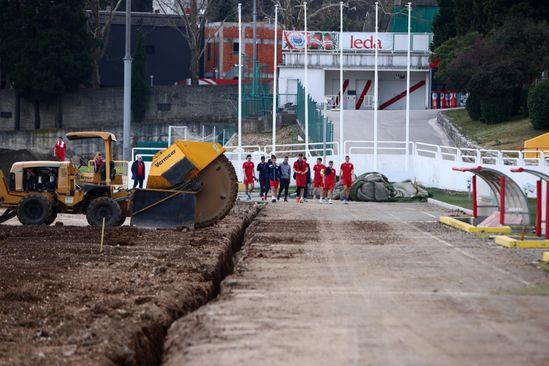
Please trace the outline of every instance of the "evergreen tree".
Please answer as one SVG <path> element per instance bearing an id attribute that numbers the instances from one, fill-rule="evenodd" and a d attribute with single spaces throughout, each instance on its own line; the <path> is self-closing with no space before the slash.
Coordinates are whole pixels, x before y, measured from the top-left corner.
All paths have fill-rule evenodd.
<path id="1" fill-rule="evenodd" d="M 26 99 L 33 102 L 35 106 L 35 128 L 40 128 L 40 116 L 39 109 L 40 103 L 58 102 L 58 110 L 57 127 L 61 127 L 62 120 L 60 99 L 64 93 L 76 91 L 80 85 L 88 81 L 91 71 L 91 40 L 86 28 L 86 20 L 83 10 L 83 1 L 60 0 L 52 1 L 28 0 L 24 2 L 5 0 L 0 0 L 0 57 L 5 63 L 7 72 L 17 92 Z"/>
<path id="2" fill-rule="evenodd" d="M 146 54 L 144 44 L 143 35 L 139 32 L 137 35 L 137 42 L 135 52 L 133 57 L 132 66 L 132 119 L 137 122 L 142 122 L 146 113 L 149 97 L 149 86 L 146 62 Z"/>
<path id="3" fill-rule="evenodd" d="M 439 12 L 435 18 L 433 24 L 433 31 L 434 35 L 433 38 L 432 49 L 435 49 L 441 46 L 447 40 L 456 36 L 456 17 L 455 0 L 438 0 L 439 8 Z"/>

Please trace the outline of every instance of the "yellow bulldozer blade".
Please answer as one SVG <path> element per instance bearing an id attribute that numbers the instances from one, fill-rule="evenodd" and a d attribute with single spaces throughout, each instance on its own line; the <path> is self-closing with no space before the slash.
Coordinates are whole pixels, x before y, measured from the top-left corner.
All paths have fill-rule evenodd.
<path id="1" fill-rule="evenodd" d="M 132 210 L 131 225 L 144 228 L 172 229 L 189 228 L 194 228 L 195 220 L 195 193 L 182 191 L 172 190 L 138 189 L 134 191 L 131 201 Z"/>
<path id="2" fill-rule="evenodd" d="M 205 227 L 214 224 L 225 217 L 233 207 L 235 203 L 238 191 L 237 177 L 233 166 L 225 155 L 220 155 L 214 160 L 198 174 L 196 180 L 202 183 L 202 189 L 196 194 L 196 204 L 195 227 Z"/>

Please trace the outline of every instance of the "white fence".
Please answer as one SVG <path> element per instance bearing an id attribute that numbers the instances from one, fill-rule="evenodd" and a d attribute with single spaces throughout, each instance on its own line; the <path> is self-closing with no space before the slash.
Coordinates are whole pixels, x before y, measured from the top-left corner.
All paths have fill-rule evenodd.
<path id="1" fill-rule="evenodd" d="M 378 141 L 377 166 L 377 171 L 385 175 L 392 181 L 399 181 L 407 179 L 416 180 L 419 184 L 429 187 L 461 191 L 467 191 L 470 174 L 452 170 L 453 167 L 476 166 L 480 165 L 496 169 L 508 175 L 520 185 L 530 195 L 534 194 L 527 188 L 535 186 L 536 177 L 523 173 L 513 173 L 509 170 L 514 167 L 526 167 L 549 174 L 549 152 L 537 151 L 501 150 L 482 150 L 444 146 L 415 142 L 409 142 L 408 147 L 404 141 Z M 344 142 L 344 150 L 350 157 L 351 161 L 355 166 L 355 171 L 357 175 L 374 170 L 374 141 L 349 140 Z M 261 156 L 269 157 L 273 150 L 272 145 L 261 146 L 257 145 L 242 146 L 242 150 L 238 152 L 236 147 L 226 147 L 226 156 L 231 160 L 240 179 L 242 179 L 242 164 L 247 154 L 251 154 L 253 161 L 257 164 Z M 333 160 L 337 170 L 344 157 L 336 155 L 339 149 L 337 141 L 325 144 L 321 143 L 310 143 L 309 148 L 309 163 L 313 165 L 317 157 L 323 157 L 325 161 Z M 298 153 L 305 153 L 305 144 L 292 144 L 276 145 L 275 151 L 280 163 L 285 155 L 289 156 L 291 165 L 296 160 Z M 138 150 L 146 150 L 146 148 L 134 148 L 134 152 Z M 408 164 L 406 164 L 406 152 L 408 152 Z M 147 171 L 150 166 L 147 162 Z"/>

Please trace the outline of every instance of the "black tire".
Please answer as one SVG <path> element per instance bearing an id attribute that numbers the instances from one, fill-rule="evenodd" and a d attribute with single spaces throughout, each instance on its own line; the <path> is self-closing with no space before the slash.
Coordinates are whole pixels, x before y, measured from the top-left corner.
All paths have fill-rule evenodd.
<path id="1" fill-rule="evenodd" d="M 103 218 L 105 218 L 105 226 L 109 227 L 113 226 L 117 226 L 121 219 L 122 214 L 121 209 L 117 202 L 109 197 L 99 197 L 91 201 L 87 209 L 86 216 L 88 223 L 92 226 L 97 227 L 101 227 L 102 225 Z"/>
<path id="2" fill-rule="evenodd" d="M 116 225 L 117 226 L 122 226 L 125 222 L 127 217 L 123 215 L 121 215 L 120 220 Z"/>
<path id="3" fill-rule="evenodd" d="M 17 216 L 20 222 L 24 225 L 38 225 L 45 224 L 52 212 L 52 206 L 45 196 L 38 193 L 29 193 L 20 201 L 17 210 Z"/>
<path id="4" fill-rule="evenodd" d="M 46 220 L 43 224 L 50 225 L 56 220 L 57 216 L 57 211 L 54 209 L 53 209 L 50 215 Z"/>

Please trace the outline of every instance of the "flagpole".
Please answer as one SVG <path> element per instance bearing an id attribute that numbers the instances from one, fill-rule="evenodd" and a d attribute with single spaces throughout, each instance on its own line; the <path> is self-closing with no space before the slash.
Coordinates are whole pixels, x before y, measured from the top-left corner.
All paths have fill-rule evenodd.
<path id="1" fill-rule="evenodd" d="M 343 38 L 343 1 L 340 1 L 340 29 L 338 45 L 339 45 L 340 51 L 339 59 L 340 63 L 340 84 L 339 107 L 339 118 L 340 122 L 339 127 L 339 133 L 340 137 L 339 142 L 339 153 L 341 161 L 343 161 L 343 157 L 345 153 L 344 148 L 344 112 L 343 93 L 344 95 L 343 87 L 344 83 L 343 76 L 343 44 L 342 46 Z"/>
<path id="2" fill-rule="evenodd" d="M 407 56 L 407 74 L 406 97 L 406 129 L 405 133 L 406 149 L 406 160 L 405 165 L 407 172 L 409 168 L 409 151 L 410 129 L 410 80 L 411 48 L 411 2 L 408 2 L 407 6 L 408 8 L 408 36 L 407 43 L 408 41 Z"/>
<path id="3" fill-rule="evenodd" d="M 375 53 L 374 62 L 374 171 L 377 171 L 378 167 L 378 2 L 375 2 L 375 30 L 374 49 Z"/>
<path id="4" fill-rule="evenodd" d="M 278 13 L 278 4 L 276 4 L 274 9 L 275 13 L 274 28 L 274 49 L 273 72 L 273 89 L 272 124 L 272 151 L 274 155 L 276 148 L 276 133 L 277 111 L 277 35 Z"/>
<path id="5" fill-rule="evenodd" d="M 306 0 L 303 4 L 304 8 L 304 25 L 305 41 L 304 64 L 304 80 L 305 86 L 304 84 L 305 102 L 305 156 L 307 157 L 309 154 L 309 105 L 308 101 L 309 97 L 308 88 L 308 48 L 307 13 L 307 4 Z"/>
<path id="6" fill-rule="evenodd" d="M 238 3 L 238 16 L 239 38 L 239 44 L 238 67 L 238 149 L 239 153 L 238 154 L 240 160 L 240 154 L 242 146 L 242 50 L 243 46 L 242 39 L 242 22 L 241 3 Z"/>

